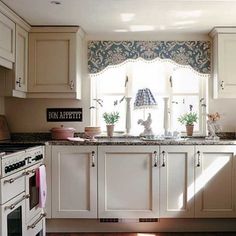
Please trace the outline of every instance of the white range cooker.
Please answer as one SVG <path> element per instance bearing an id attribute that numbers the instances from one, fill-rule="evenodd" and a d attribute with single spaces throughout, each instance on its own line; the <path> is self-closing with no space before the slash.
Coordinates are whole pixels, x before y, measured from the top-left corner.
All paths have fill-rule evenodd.
<path id="1" fill-rule="evenodd" d="M 44 146 L 39 146 L 23 144 L 0 144 L 0 236 L 46 236 L 45 223 L 45 218 L 46 214 L 44 213 L 42 208 L 39 207 L 39 187 L 36 173 L 39 167 L 43 164 L 44 154 Z"/>

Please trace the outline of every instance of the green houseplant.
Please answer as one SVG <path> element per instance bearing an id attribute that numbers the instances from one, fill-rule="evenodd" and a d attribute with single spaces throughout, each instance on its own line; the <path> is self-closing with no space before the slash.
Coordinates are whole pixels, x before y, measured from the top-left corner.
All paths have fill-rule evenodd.
<path id="1" fill-rule="evenodd" d="M 103 117 L 107 127 L 107 133 L 108 137 L 112 137 L 113 136 L 114 128 L 115 123 L 117 123 L 120 117 L 119 112 L 105 112 L 104 114 L 103 112 Z"/>
<path id="2" fill-rule="evenodd" d="M 195 112 L 190 111 L 190 112 L 184 114 L 179 117 L 178 120 L 181 124 L 185 125 L 186 127 L 187 136 L 192 136 L 194 127 L 194 123 L 196 123 L 198 119 L 197 113 Z"/>

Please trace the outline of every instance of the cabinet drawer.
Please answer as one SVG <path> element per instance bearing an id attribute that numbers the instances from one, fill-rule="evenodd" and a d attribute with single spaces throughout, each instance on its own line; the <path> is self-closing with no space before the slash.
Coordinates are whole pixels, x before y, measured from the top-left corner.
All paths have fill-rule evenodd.
<path id="1" fill-rule="evenodd" d="M 19 172 L 4 178 L 0 180 L 0 204 L 3 204 L 12 198 L 16 196 L 22 192 L 25 191 L 25 177 L 24 172 Z"/>

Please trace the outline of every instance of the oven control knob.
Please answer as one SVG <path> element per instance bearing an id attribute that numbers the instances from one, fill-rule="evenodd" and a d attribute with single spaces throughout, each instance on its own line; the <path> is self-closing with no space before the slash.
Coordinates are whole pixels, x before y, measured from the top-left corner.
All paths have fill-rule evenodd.
<path id="1" fill-rule="evenodd" d="M 6 166 L 5 169 L 5 173 L 8 173 L 9 171 L 9 166 Z"/>
<path id="2" fill-rule="evenodd" d="M 23 167 L 25 165 L 25 161 L 21 161 L 20 163 L 19 161 L 20 167 Z"/>
<path id="3" fill-rule="evenodd" d="M 18 162 L 19 163 L 15 163 L 15 169 L 18 169 L 20 167 L 20 163 Z"/>
<path id="4" fill-rule="evenodd" d="M 14 170 L 13 165 L 9 165 L 8 168 L 8 172 L 12 172 L 10 171 Z"/>

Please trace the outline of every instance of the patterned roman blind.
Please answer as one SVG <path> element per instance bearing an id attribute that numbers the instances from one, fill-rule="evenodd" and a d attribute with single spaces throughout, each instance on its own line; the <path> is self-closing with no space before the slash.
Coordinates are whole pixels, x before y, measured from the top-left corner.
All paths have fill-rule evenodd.
<path id="1" fill-rule="evenodd" d="M 133 59 L 142 58 L 149 61 L 153 60 L 157 58 L 171 60 L 177 63 L 177 64 L 186 66 L 187 65 L 191 66 L 197 72 L 205 74 L 209 74 L 211 70 L 211 60 L 210 62 L 211 54 L 211 46 L 209 41 L 88 41 L 88 69 L 90 74 L 98 73 L 105 69 L 106 67 L 120 64 L 124 62 L 129 59 Z"/>

